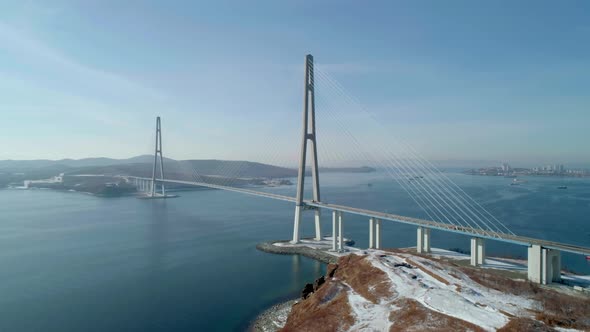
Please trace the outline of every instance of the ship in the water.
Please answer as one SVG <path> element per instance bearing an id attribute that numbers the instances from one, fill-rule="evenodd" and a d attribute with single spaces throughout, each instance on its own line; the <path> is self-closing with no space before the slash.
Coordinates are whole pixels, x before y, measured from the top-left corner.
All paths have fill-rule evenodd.
<path id="1" fill-rule="evenodd" d="M 514 178 L 512 182 L 509 184 L 512 186 L 516 185 L 520 185 L 520 184 L 528 182 L 526 180 L 522 180 L 520 179 Z"/>

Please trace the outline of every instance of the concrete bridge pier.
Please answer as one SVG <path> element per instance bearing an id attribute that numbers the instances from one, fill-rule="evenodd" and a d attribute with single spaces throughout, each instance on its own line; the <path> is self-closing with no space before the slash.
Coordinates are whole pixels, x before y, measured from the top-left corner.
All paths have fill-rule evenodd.
<path id="1" fill-rule="evenodd" d="M 295 210 L 294 224 L 293 237 L 291 243 L 295 244 L 299 243 L 300 238 L 299 231 L 299 227 L 301 219 L 302 206 L 300 205 L 296 205 Z"/>
<path id="2" fill-rule="evenodd" d="M 375 218 L 371 217 L 369 220 L 369 227 L 370 225 L 369 235 L 370 239 L 369 240 L 369 249 L 381 249 L 381 223 L 380 219 Z"/>
<path id="3" fill-rule="evenodd" d="M 430 230 L 429 228 L 425 228 L 420 226 L 417 230 L 417 252 L 420 253 L 427 253 L 431 252 L 430 239 Z"/>
<path id="4" fill-rule="evenodd" d="M 381 220 L 379 219 L 375 219 L 375 248 L 377 249 L 381 249 Z"/>
<path id="5" fill-rule="evenodd" d="M 317 209 L 314 214 L 315 226 L 315 240 L 320 241 L 322 240 L 321 224 L 320 219 L 321 221 L 321 211 L 318 209 Z"/>
<path id="6" fill-rule="evenodd" d="M 375 237 L 374 239 L 375 233 L 375 218 L 371 217 L 369 220 L 369 249 L 374 249 L 375 247 Z"/>
<path id="7" fill-rule="evenodd" d="M 338 216 L 339 212 L 337 211 L 332 211 L 332 251 L 337 251 L 337 228 Z"/>
<path id="8" fill-rule="evenodd" d="M 485 263 L 485 243 L 483 238 L 471 238 L 471 246 L 470 263 L 472 266 L 476 266 L 481 265 Z"/>
<path id="9" fill-rule="evenodd" d="M 342 212 L 334 210 L 332 213 L 332 247 L 331 251 L 340 252 L 344 251 L 344 244 L 343 227 Z"/>
<path id="10" fill-rule="evenodd" d="M 561 281 L 561 258 L 560 251 L 557 250 L 544 248 L 539 245 L 533 245 L 528 248 L 528 279 L 533 282 L 543 284 L 548 284 Z"/>
<path id="11" fill-rule="evenodd" d="M 340 252 L 344 251 L 344 244 L 343 227 L 343 223 L 342 212 L 340 211 L 338 211 L 338 251 Z"/>

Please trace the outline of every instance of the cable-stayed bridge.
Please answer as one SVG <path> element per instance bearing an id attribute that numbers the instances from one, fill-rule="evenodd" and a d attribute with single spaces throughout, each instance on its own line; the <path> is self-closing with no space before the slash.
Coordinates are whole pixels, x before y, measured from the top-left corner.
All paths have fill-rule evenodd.
<path id="1" fill-rule="evenodd" d="M 417 226 L 417 252 L 422 253 L 430 252 L 431 241 L 430 230 L 433 229 L 461 234 L 471 237 L 471 264 L 475 266 L 483 264 L 485 260 L 485 239 L 515 244 L 528 247 L 528 275 L 530 280 L 539 283 L 550 283 L 561 279 L 561 251 L 590 256 L 590 248 L 574 245 L 516 235 L 486 209 L 472 198 L 451 180 L 409 146 L 398 142 L 406 158 L 395 157 L 387 148 L 378 144 L 373 152 L 363 150 L 361 142 L 343 126 L 339 129 L 347 136 L 349 148 L 358 150 L 359 155 L 368 160 L 373 160 L 388 173 L 424 212 L 428 218 L 416 218 L 325 202 L 321 198 L 320 191 L 316 121 L 316 78 L 320 78 L 335 94 L 337 98 L 355 106 L 356 102 L 349 96 L 337 82 L 323 72 L 316 76 L 312 56 L 308 55 L 305 62 L 304 103 L 296 196 L 289 196 L 276 194 L 233 185 L 231 181 L 240 174 L 240 169 L 226 169 L 221 172 L 223 176 L 204 176 L 194 173 L 196 180 L 174 179 L 165 178 L 162 150 L 162 137 L 160 117 L 156 122 L 156 142 L 152 178 L 124 176 L 146 194 L 146 198 L 166 198 L 165 184 L 205 187 L 295 203 L 295 212 L 292 242 L 297 243 L 301 240 L 300 227 L 304 211 L 311 210 L 314 214 L 315 240 L 323 239 L 320 219 L 321 211 L 332 211 L 332 250 L 343 250 L 343 214 L 359 215 L 369 219 L 369 248 L 381 249 L 381 221 L 385 220 Z M 307 159 L 308 151 L 311 156 L 312 199 L 304 199 Z M 327 113 L 332 112 L 334 123 L 339 121 L 333 107 L 323 102 Z M 385 160 L 379 160 L 379 156 L 394 156 Z"/>

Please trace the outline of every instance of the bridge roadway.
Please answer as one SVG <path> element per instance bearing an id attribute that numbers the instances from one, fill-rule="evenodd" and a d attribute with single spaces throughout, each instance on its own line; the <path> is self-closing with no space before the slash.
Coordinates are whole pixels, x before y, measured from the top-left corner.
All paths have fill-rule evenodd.
<path id="1" fill-rule="evenodd" d="M 576 245 L 567 244 L 546 240 L 532 238 L 503 233 L 495 232 L 432 221 L 393 214 L 357 208 L 352 207 L 309 200 L 304 200 L 305 205 L 309 207 L 325 209 L 335 211 L 339 211 L 347 213 L 397 222 L 407 224 L 457 233 L 473 237 L 477 237 L 526 246 L 530 246 L 534 244 L 547 248 L 583 255 L 590 255 L 590 248 Z M 288 196 L 259 191 L 237 187 L 232 187 L 201 182 L 164 179 L 155 179 L 159 183 L 166 183 L 199 186 L 246 194 L 250 195 L 291 202 L 295 203 L 297 198 Z M 124 178 L 135 179 L 147 181 L 151 181 L 151 178 L 124 176 Z"/>

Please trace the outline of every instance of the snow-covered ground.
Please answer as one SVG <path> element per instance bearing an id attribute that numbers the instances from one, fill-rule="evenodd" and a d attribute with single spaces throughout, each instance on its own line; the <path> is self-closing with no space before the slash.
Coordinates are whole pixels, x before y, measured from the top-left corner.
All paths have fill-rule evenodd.
<path id="1" fill-rule="evenodd" d="M 521 297 L 500 292 L 480 285 L 463 275 L 448 272 L 446 268 L 434 261 L 410 254 L 390 253 L 375 250 L 368 253 L 368 259 L 373 266 L 385 272 L 391 281 L 395 298 L 382 300 L 382 303 L 387 303 L 400 298 L 407 298 L 415 300 L 431 310 L 469 322 L 488 330 L 494 330 L 503 326 L 508 323 L 510 316 L 533 316 L 525 309 L 535 309 L 536 303 L 531 300 Z M 354 303 L 358 302 L 358 297 L 349 294 L 349 302 Z M 357 320 L 363 321 L 371 317 L 357 314 Z M 394 266 L 403 263 L 411 265 L 412 269 Z M 389 321 L 389 316 L 385 315 L 382 319 L 384 323 Z M 353 304 L 353 308 L 358 306 Z"/>
<path id="2" fill-rule="evenodd" d="M 306 239 L 297 244 L 278 242 L 273 245 L 284 247 L 305 247 L 323 251 L 335 256 L 340 257 L 351 254 L 362 255 L 374 267 L 384 272 L 391 286 L 391 294 L 380 298 L 377 303 L 366 298 L 344 280 L 338 281 L 347 286 L 347 298 L 355 323 L 347 330 L 354 331 L 370 330 L 375 331 L 388 331 L 395 322 L 392 313 L 403 309 L 396 306 L 396 302 L 406 299 L 417 302 L 430 311 L 479 326 L 485 330 L 493 331 L 506 325 L 515 317 L 535 319 L 535 313 L 541 310 L 541 304 L 535 299 L 496 290 L 477 283 L 459 269 L 436 258 L 452 260 L 470 260 L 469 255 L 436 248 L 427 256 L 402 251 L 396 252 L 372 249 L 365 250 L 347 246 L 344 252 L 331 252 L 332 244 L 330 237 L 320 241 Z M 503 270 L 522 273 L 524 282 L 527 270 L 526 261 L 501 258 L 487 258 L 480 268 L 487 269 Z M 563 279 L 590 287 L 590 276 L 581 276 L 564 274 Z M 556 288 L 567 288 L 573 293 L 572 287 L 558 284 Z"/>

